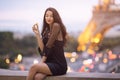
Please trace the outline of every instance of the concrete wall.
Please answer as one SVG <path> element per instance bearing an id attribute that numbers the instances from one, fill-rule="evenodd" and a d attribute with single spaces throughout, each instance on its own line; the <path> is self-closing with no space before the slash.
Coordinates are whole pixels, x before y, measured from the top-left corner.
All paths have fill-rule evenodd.
<path id="1" fill-rule="evenodd" d="M 84 73 L 72 72 L 70 73 L 70 72 L 65 75 L 59 76 L 50 76 L 46 77 L 46 79 L 44 80 L 120 80 L 120 74 L 118 73 L 113 73 L 115 74 L 111 73 Z M 28 73 L 28 71 L 14 71 L 8 70 L 0 69 L 0 80 L 26 80 L 26 77 Z"/>

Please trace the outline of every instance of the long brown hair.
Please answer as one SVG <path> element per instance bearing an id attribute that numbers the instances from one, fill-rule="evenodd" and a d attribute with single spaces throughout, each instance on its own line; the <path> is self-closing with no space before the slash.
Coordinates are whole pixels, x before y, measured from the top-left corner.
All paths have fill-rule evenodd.
<path id="1" fill-rule="evenodd" d="M 49 27 L 50 26 L 46 23 L 45 19 L 45 16 L 47 11 L 52 11 L 53 13 L 54 23 L 56 23 L 60 24 L 61 29 L 63 37 L 64 45 L 66 42 L 66 36 L 67 34 L 66 29 L 64 25 L 58 12 L 55 8 L 50 7 L 48 8 L 47 8 L 44 14 L 43 25 L 42 29 L 43 27 L 41 35 L 42 34 L 43 36 L 43 34 L 47 27 L 48 29 Z"/>

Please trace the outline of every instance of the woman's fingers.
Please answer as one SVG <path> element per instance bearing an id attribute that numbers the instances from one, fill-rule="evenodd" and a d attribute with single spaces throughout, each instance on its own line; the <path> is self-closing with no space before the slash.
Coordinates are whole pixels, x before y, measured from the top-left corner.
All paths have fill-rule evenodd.
<path id="1" fill-rule="evenodd" d="M 36 22 L 35 27 L 37 30 L 38 28 L 38 24 Z"/>
<path id="2" fill-rule="evenodd" d="M 39 33 L 38 26 L 38 24 L 34 24 L 32 28 L 33 30 L 33 32 L 38 33 Z"/>
<path id="3" fill-rule="evenodd" d="M 38 30 L 38 24 L 34 24 L 33 26 L 33 30 L 34 29 Z"/>
<path id="4" fill-rule="evenodd" d="M 33 27 L 33 29 L 38 29 L 38 24 L 34 24 Z"/>

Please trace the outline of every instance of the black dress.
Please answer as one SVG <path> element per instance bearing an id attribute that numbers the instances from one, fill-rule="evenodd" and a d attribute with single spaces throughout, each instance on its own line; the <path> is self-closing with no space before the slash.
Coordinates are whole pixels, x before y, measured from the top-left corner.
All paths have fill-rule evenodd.
<path id="1" fill-rule="evenodd" d="M 64 55 L 64 51 L 63 47 L 64 45 L 63 41 L 56 40 L 56 36 L 58 36 L 57 33 L 58 35 L 60 31 L 60 27 L 56 27 L 56 25 L 55 25 L 52 31 L 53 31 L 51 35 L 49 36 L 50 31 L 48 29 L 45 34 L 44 36 L 43 34 L 43 42 L 45 46 L 43 52 L 43 53 L 42 57 L 43 55 L 47 57 L 47 59 L 45 63 L 47 64 L 52 73 L 52 75 L 61 75 L 66 74 L 67 70 L 67 63 Z M 51 44 L 49 45 L 49 42 Z M 50 46 L 51 46 L 52 47 L 48 47 Z"/>

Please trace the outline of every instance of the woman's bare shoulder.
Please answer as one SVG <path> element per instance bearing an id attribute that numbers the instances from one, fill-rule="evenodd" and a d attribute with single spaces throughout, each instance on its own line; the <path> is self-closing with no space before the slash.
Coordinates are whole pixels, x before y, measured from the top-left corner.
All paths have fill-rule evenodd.
<path id="1" fill-rule="evenodd" d="M 53 28 L 61 29 L 60 28 L 60 24 L 58 23 L 53 23 Z"/>

